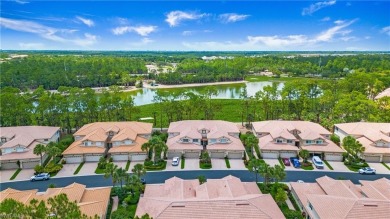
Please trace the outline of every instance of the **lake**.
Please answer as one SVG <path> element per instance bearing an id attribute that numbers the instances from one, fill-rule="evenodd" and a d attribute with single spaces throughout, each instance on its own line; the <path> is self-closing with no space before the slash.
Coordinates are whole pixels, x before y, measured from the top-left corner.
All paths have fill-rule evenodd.
<path id="1" fill-rule="evenodd" d="M 215 99 L 239 99 L 240 94 L 246 86 L 248 96 L 254 96 L 256 92 L 262 90 L 265 86 L 272 85 L 272 83 L 278 83 L 278 89 L 281 90 L 285 84 L 282 82 L 274 82 L 263 81 L 259 82 L 250 82 L 235 84 L 211 85 L 218 89 L 218 94 L 212 97 Z M 153 99 L 156 93 L 156 89 L 144 88 L 139 90 L 127 92 L 126 91 L 125 95 L 131 95 L 134 97 L 134 101 L 136 106 L 149 104 L 153 103 Z M 189 92 L 187 91 L 193 92 L 197 94 L 208 86 L 201 86 L 197 87 L 188 87 L 174 88 L 158 89 L 166 92 Z"/>

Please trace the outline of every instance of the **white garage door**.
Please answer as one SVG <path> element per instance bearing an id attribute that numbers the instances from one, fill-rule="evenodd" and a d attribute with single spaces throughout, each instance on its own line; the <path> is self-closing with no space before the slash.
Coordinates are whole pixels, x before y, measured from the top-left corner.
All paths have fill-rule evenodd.
<path id="1" fill-rule="evenodd" d="M 297 153 L 295 152 L 281 152 L 280 155 L 281 158 L 284 158 L 297 157 Z"/>
<path id="2" fill-rule="evenodd" d="M 182 153 L 181 152 L 173 151 L 168 151 L 167 154 L 168 159 L 172 159 L 174 157 L 179 157 L 180 158 Z"/>
<path id="3" fill-rule="evenodd" d="M 278 152 L 262 152 L 262 154 L 261 152 L 262 158 L 267 159 L 277 159 L 279 156 Z"/>
<path id="4" fill-rule="evenodd" d="M 145 154 L 136 154 L 129 156 L 132 158 L 129 160 L 134 161 L 144 161 L 147 157 L 147 155 Z"/>
<path id="5" fill-rule="evenodd" d="M 340 154 L 325 154 L 325 160 L 330 161 L 342 161 L 342 155 Z"/>
<path id="6" fill-rule="evenodd" d="M 73 156 L 65 157 L 66 163 L 70 164 L 75 163 L 81 163 L 83 160 L 81 155 L 79 156 Z"/>
<path id="7" fill-rule="evenodd" d="M 364 158 L 366 162 L 380 162 L 380 156 L 369 156 L 365 155 Z"/>
<path id="8" fill-rule="evenodd" d="M 185 152 L 185 158 L 199 158 L 200 154 L 200 152 Z"/>
<path id="9" fill-rule="evenodd" d="M 98 162 L 100 158 L 101 157 L 103 156 L 99 154 L 97 155 L 86 155 L 85 157 L 85 161 L 88 162 Z"/>
<path id="10" fill-rule="evenodd" d="M 242 159 L 243 155 L 243 153 L 241 152 L 228 152 L 228 158 L 231 159 Z"/>
<path id="11" fill-rule="evenodd" d="M 8 169 L 18 169 L 19 167 L 17 163 L 15 162 L 12 162 L 8 163 L 2 163 L 1 165 L 1 169 L 5 170 Z"/>
<path id="12" fill-rule="evenodd" d="M 129 158 L 128 154 L 112 154 L 113 161 L 127 161 Z"/>
<path id="13" fill-rule="evenodd" d="M 225 152 L 215 152 L 211 151 L 210 153 L 210 157 L 213 158 L 224 158 L 225 156 Z"/>
<path id="14" fill-rule="evenodd" d="M 28 162 L 23 162 L 22 167 L 23 165 L 23 169 L 31 169 L 35 168 L 35 166 L 40 164 L 40 161 L 26 161 Z"/>
<path id="15" fill-rule="evenodd" d="M 389 163 L 390 161 L 390 156 L 384 156 L 382 160 L 382 162 Z"/>

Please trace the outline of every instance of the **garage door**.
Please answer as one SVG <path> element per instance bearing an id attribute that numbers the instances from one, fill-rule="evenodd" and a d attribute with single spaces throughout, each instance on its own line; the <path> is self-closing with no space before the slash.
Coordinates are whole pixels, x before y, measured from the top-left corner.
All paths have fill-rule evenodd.
<path id="1" fill-rule="evenodd" d="M 388 163 L 390 162 L 390 156 L 384 156 L 382 160 L 383 162 Z"/>
<path id="2" fill-rule="evenodd" d="M 168 151 L 167 155 L 168 159 L 172 159 L 174 157 L 179 157 L 180 158 L 182 153 L 181 152 L 173 151 Z"/>
<path id="3" fill-rule="evenodd" d="M 281 152 L 280 155 L 281 158 L 284 158 L 297 157 L 297 153 L 295 152 Z"/>
<path id="4" fill-rule="evenodd" d="M 70 164 L 75 163 L 81 163 L 83 160 L 82 156 L 68 156 L 70 157 L 65 157 L 66 163 Z"/>
<path id="5" fill-rule="evenodd" d="M 262 158 L 267 159 L 277 159 L 279 156 L 278 152 L 262 152 L 261 154 Z"/>
<path id="6" fill-rule="evenodd" d="M 99 154 L 100 155 L 86 155 L 85 160 L 87 162 L 98 162 L 100 158 L 101 157 L 103 156 Z"/>
<path id="7" fill-rule="evenodd" d="M 243 155 L 243 153 L 241 152 L 228 152 L 228 158 L 231 159 L 242 159 Z"/>
<path id="8" fill-rule="evenodd" d="M 133 161 L 144 161 L 147 157 L 147 155 L 145 154 L 132 154 L 134 155 L 130 155 L 130 160 Z"/>
<path id="9" fill-rule="evenodd" d="M 200 155 L 200 152 L 185 152 L 185 158 L 193 158 L 198 159 Z"/>
<path id="10" fill-rule="evenodd" d="M 2 163 L 1 165 L 1 169 L 5 170 L 8 169 L 18 169 L 19 167 L 17 163 L 15 162 L 12 162 L 8 163 Z"/>
<path id="11" fill-rule="evenodd" d="M 368 156 L 366 154 L 364 158 L 366 162 L 380 162 L 380 156 Z"/>
<path id="12" fill-rule="evenodd" d="M 225 156 L 225 152 L 215 152 L 211 151 L 210 153 L 210 157 L 213 158 L 224 158 Z"/>
<path id="13" fill-rule="evenodd" d="M 127 161 L 129 159 L 129 155 L 127 154 L 112 154 L 111 156 L 113 159 L 113 161 Z"/>
<path id="14" fill-rule="evenodd" d="M 342 155 L 340 154 L 325 154 L 325 160 L 330 161 L 342 161 Z"/>
<path id="15" fill-rule="evenodd" d="M 24 161 L 22 167 L 23 165 L 23 169 L 31 169 L 35 168 L 35 166 L 40 164 L 40 161 Z"/>

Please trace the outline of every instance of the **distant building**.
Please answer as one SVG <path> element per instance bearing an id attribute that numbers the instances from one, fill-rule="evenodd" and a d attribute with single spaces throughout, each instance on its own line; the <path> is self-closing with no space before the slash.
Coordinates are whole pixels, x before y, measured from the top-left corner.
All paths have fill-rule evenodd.
<path id="1" fill-rule="evenodd" d="M 223 218 L 227 219 L 248 218 L 275 218 L 280 219 L 285 218 L 270 194 L 262 194 L 255 182 L 241 182 L 240 179 L 233 176 L 228 176 L 221 179 L 208 179 L 204 184 L 199 184 L 199 180 L 185 180 L 175 177 L 166 180 L 164 184 L 147 184 L 145 190 L 145 194 L 140 198 L 136 212 L 137 217 L 147 214 L 156 219 L 169 218 Z"/>
<path id="2" fill-rule="evenodd" d="M 19 126 L 17 127 L 0 127 L 0 136 L 1 140 L 0 145 L 0 165 L 2 169 L 32 168 L 40 164 L 40 156 L 33 153 L 34 149 L 38 144 L 42 144 L 46 145 L 50 142 L 58 142 L 60 135 L 60 127 L 36 126 Z M 43 159 L 45 159 L 47 155 L 43 155 Z"/>
<path id="3" fill-rule="evenodd" d="M 109 153 L 114 161 L 141 161 L 145 160 L 147 156 L 146 152 L 141 150 L 142 144 L 146 143 L 150 137 L 152 132 L 152 123 L 132 122 L 97 122 L 85 125 L 74 134 L 75 142 L 70 145 L 63 153 L 67 163 L 77 163 L 93 161 L 96 162 L 103 156 Z"/>
<path id="4" fill-rule="evenodd" d="M 343 123 L 334 125 L 334 133 L 339 136 L 341 141 L 347 136 L 352 136 L 364 146 L 365 150 L 362 156 L 367 162 L 390 162 L 390 123 L 382 123 L 360 122 L 355 123 Z"/>
<path id="5" fill-rule="evenodd" d="M 375 97 L 375 99 L 379 99 L 383 97 L 390 97 L 390 87 L 386 89 L 380 93 Z"/>
<path id="6" fill-rule="evenodd" d="M 323 159 L 331 161 L 341 161 L 344 150 L 331 141 L 330 138 L 331 133 L 320 125 L 316 123 L 305 121 L 278 121 L 274 120 L 270 121 L 253 122 L 253 132 L 259 139 L 259 147 L 263 158 L 272 158 L 276 159 L 280 157 L 283 158 L 297 157 L 299 149 L 305 149 L 309 151 L 311 155 L 316 155 L 320 156 L 324 155 Z"/>
<path id="7" fill-rule="evenodd" d="M 216 120 L 188 120 L 186 121 L 171 122 L 168 131 L 168 138 L 167 142 L 168 150 L 168 157 L 170 158 L 183 155 L 187 158 L 199 158 L 201 151 L 205 149 L 209 152 L 211 158 L 221 158 L 228 157 L 234 159 L 241 159 L 244 154 L 244 147 L 239 138 L 239 134 L 240 132 L 235 123 Z"/>
<path id="8" fill-rule="evenodd" d="M 325 176 L 320 178 L 319 178 L 313 183 L 305 183 L 291 182 L 291 192 L 301 211 L 304 212 L 305 219 L 345 219 L 349 218 L 354 219 L 379 218 L 388 218 L 390 214 L 390 180 L 385 178 L 372 181 L 359 180 L 360 185 L 355 185 L 349 180 L 336 180 Z"/>
<path id="9" fill-rule="evenodd" d="M 84 185 L 76 183 L 74 183 L 68 186 L 60 188 L 49 188 L 43 193 L 38 193 L 38 189 L 30 190 L 18 190 L 10 188 L 4 190 L 0 192 L 0 203 L 7 199 L 13 199 L 24 204 L 29 204 L 31 200 L 35 199 L 39 201 L 46 201 L 50 198 L 56 196 L 60 194 L 66 194 L 69 200 L 76 203 L 79 207 L 82 213 L 90 217 L 94 217 L 96 215 L 100 218 L 106 218 L 106 215 L 110 197 L 111 188 L 88 188 Z"/>

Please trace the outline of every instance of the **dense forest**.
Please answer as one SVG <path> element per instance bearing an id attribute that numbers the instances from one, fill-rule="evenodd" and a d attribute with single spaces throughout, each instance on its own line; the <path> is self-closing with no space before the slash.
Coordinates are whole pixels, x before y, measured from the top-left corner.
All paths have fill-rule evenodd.
<path id="1" fill-rule="evenodd" d="M 97 94 L 90 88 L 83 89 L 75 87 L 60 87 L 58 93 L 46 91 L 42 86 L 31 93 L 22 93 L 20 89 L 8 87 L 1 89 L 0 98 L 0 126 L 41 125 L 59 126 L 66 130 L 78 128 L 87 123 L 99 121 L 123 121 L 138 120 L 141 116 L 154 117 L 156 126 L 167 126 L 169 122 L 187 119 L 218 119 L 240 121 L 248 123 L 254 121 L 276 119 L 290 119 L 307 120 L 318 122 L 331 130 L 333 124 L 343 122 L 369 121 L 378 122 L 390 122 L 390 98 L 386 97 L 379 100 L 374 100 L 375 96 L 387 86 L 389 86 L 389 77 L 385 82 L 382 74 L 353 73 L 348 75 L 342 80 L 328 80 L 300 79 L 286 82 L 282 90 L 278 90 L 276 81 L 272 86 L 268 86 L 254 96 L 248 96 L 245 89 L 241 92 L 241 100 L 237 100 L 229 106 L 222 105 L 223 101 L 232 101 L 230 100 L 215 100 L 211 97 L 218 92 L 214 87 L 205 87 L 204 92 L 197 94 L 186 92 L 157 92 L 153 106 L 135 106 L 132 96 L 122 92 L 118 86 L 112 86 L 101 94 Z M 230 107 L 233 111 L 222 115 L 218 113 L 224 111 L 223 107 Z M 231 119 L 232 115 L 238 116 L 239 120 Z M 151 108 L 151 111 L 146 112 L 146 108 Z"/>
<path id="2" fill-rule="evenodd" d="M 285 53 L 280 54 L 244 53 L 224 53 L 208 52 L 198 53 L 194 52 L 182 53 L 172 53 L 157 52 L 153 53 L 141 52 L 128 53 L 114 52 L 106 54 L 97 52 L 86 52 L 82 53 L 70 52 L 60 55 L 53 53 L 44 52 L 40 54 L 32 53 L 27 57 L 3 61 L 0 65 L 0 87 L 4 88 L 8 86 L 14 87 L 24 90 L 33 90 L 41 86 L 45 89 L 57 89 L 62 86 L 83 88 L 88 87 L 98 87 L 116 85 L 134 85 L 141 75 L 150 79 L 155 79 L 157 83 L 168 84 L 202 83 L 220 81 L 232 81 L 241 80 L 247 75 L 266 70 L 273 72 L 277 78 L 282 74 L 293 76 L 317 75 L 329 78 L 339 78 L 355 72 L 361 72 L 369 74 L 376 73 L 385 84 L 389 84 L 390 64 L 390 54 L 370 54 L 340 55 L 302 56 Z M 155 75 L 147 75 L 146 63 L 168 64 L 177 63 L 176 71 Z M 203 60 L 200 55 L 216 55 L 234 57 L 230 59 Z M 8 57 L 6 53 L 2 53 L 2 58 Z"/>

